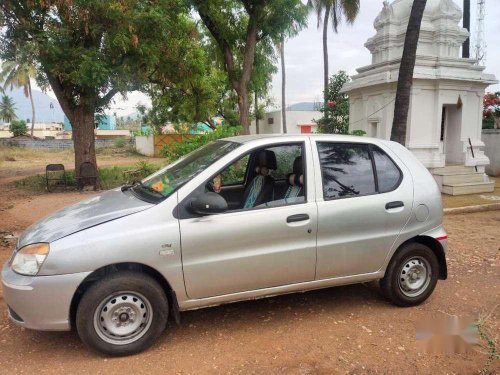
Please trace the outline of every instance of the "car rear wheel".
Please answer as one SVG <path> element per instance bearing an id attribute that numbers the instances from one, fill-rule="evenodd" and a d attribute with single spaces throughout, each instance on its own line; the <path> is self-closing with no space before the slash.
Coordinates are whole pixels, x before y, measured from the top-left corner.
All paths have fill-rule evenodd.
<path id="1" fill-rule="evenodd" d="M 79 336 L 86 345 L 100 352 L 111 355 L 127 355 L 136 353 L 148 348 L 163 331 L 166 325 L 168 316 L 168 301 L 162 288 L 156 281 L 147 275 L 133 272 L 124 271 L 106 277 L 96 282 L 85 292 L 78 306 L 76 317 L 76 325 Z"/>
<path id="2" fill-rule="evenodd" d="M 432 250 L 423 244 L 417 243 L 409 243 L 404 245 L 393 257 L 387 269 L 384 277 L 380 282 L 381 289 L 385 297 L 398 306 L 412 306 L 417 305 L 423 302 L 432 294 L 437 282 L 439 271 L 439 264 L 436 256 Z"/>

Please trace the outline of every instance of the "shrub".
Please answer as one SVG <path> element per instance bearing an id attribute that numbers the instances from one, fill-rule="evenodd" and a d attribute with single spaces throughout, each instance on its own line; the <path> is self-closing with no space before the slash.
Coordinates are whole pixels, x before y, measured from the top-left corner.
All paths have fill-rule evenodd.
<path id="1" fill-rule="evenodd" d="M 241 129 L 240 127 L 222 126 L 218 126 L 214 131 L 191 138 L 185 139 L 181 142 L 177 142 L 164 146 L 161 151 L 160 154 L 172 161 L 176 160 L 181 157 L 212 141 L 219 139 L 233 136 L 238 134 Z"/>
<path id="2" fill-rule="evenodd" d="M 25 121 L 23 120 L 12 120 L 9 127 L 9 131 L 14 134 L 12 135 L 15 137 L 27 134 L 28 129 Z"/>
<path id="3" fill-rule="evenodd" d="M 352 130 L 350 134 L 356 136 L 363 136 L 367 133 L 365 131 L 360 129 L 355 129 L 357 130 Z"/>
<path id="4" fill-rule="evenodd" d="M 124 148 L 126 145 L 127 141 L 123 138 L 116 138 L 113 142 L 114 147 L 119 148 Z"/>

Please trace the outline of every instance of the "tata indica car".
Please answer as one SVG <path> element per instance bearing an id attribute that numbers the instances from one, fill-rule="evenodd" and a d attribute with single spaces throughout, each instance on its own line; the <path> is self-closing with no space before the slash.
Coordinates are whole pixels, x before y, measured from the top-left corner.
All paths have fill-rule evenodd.
<path id="1" fill-rule="evenodd" d="M 283 136 L 239 136 L 210 143 L 143 180 L 96 196 L 56 212 L 28 228 L 20 237 L 13 255 L 2 270 L 3 293 L 11 319 L 24 327 L 39 330 L 69 330 L 74 327 L 85 344 L 101 352 L 113 355 L 124 355 L 138 352 L 150 346 L 165 328 L 170 314 L 179 323 L 179 312 L 237 301 L 348 284 L 379 280 L 383 294 L 397 306 L 412 306 L 426 301 L 439 280 L 448 277 L 445 256 L 447 237 L 442 225 L 442 203 L 438 187 L 427 170 L 407 149 L 396 143 L 371 138 L 327 135 L 287 135 Z"/>

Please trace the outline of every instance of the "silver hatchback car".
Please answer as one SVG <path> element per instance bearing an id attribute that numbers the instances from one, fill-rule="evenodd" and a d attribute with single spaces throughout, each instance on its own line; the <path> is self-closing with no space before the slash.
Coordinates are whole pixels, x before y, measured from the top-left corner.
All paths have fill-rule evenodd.
<path id="1" fill-rule="evenodd" d="M 208 144 L 143 180 L 96 196 L 56 212 L 28 228 L 20 237 L 13 255 L 2 269 L 3 292 L 11 319 L 24 327 L 39 330 L 68 330 L 75 326 L 83 342 L 98 351 L 113 355 L 125 355 L 138 352 L 150 346 L 165 328 L 170 314 L 179 322 L 179 312 L 236 301 L 348 284 L 379 280 L 383 295 L 398 306 L 418 305 L 430 296 L 438 280 L 447 278 L 446 258 L 447 236 L 442 225 L 442 203 L 439 189 L 427 169 L 406 149 L 397 143 L 370 138 L 328 135 L 235 136 Z"/>

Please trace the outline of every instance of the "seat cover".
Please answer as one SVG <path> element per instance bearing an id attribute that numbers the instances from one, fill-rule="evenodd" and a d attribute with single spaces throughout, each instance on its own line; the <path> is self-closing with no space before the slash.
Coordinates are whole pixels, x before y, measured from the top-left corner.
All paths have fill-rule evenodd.
<path id="1" fill-rule="evenodd" d="M 293 165 L 293 173 L 288 175 L 288 183 L 289 185 L 284 197 L 286 199 L 291 198 L 295 198 L 302 195 L 303 189 L 303 169 L 302 158 L 303 157 L 299 156 L 295 158 Z"/>
<path id="2" fill-rule="evenodd" d="M 256 175 L 248 186 L 246 187 L 243 198 L 243 208 L 251 208 L 270 201 L 273 199 L 274 185 L 274 179 L 269 175 L 269 171 L 277 168 L 277 163 L 275 153 L 269 150 L 262 150 L 258 156 L 256 170 Z"/>

